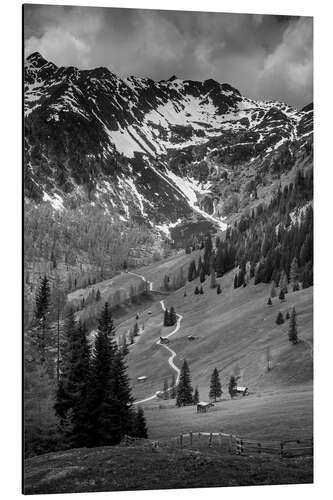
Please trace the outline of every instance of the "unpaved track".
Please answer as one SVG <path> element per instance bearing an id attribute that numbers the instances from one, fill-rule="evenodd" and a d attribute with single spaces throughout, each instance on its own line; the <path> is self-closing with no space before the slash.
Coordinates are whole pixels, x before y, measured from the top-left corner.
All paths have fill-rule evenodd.
<path id="1" fill-rule="evenodd" d="M 128 274 L 131 274 L 140 278 L 146 283 L 148 283 L 149 289 L 149 291 L 153 291 L 153 283 L 147 280 L 144 276 L 133 272 L 127 271 Z"/>
<path id="2" fill-rule="evenodd" d="M 171 355 L 168 359 L 168 363 L 171 368 L 176 372 L 176 377 L 175 386 L 177 386 L 179 382 L 180 374 L 180 369 L 174 364 L 174 359 L 177 355 L 177 353 L 165 344 L 161 343 L 160 339 L 156 340 L 156 344 L 164 348 L 169 351 Z M 169 338 L 173 335 L 179 331 L 181 322 L 183 318 L 183 315 L 177 313 L 177 323 L 175 328 L 167 335 L 163 338 Z M 136 276 L 141 278 L 144 282 L 148 283 L 150 291 L 153 291 L 153 283 L 149 281 L 142 275 L 128 271 L 128 273 Z M 141 400 L 133 402 L 135 405 L 144 403 L 152 400 L 158 397 L 155 392 L 153 395 Z M 163 311 L 165 311 L 165 307 L 164 300 L 161 300 L 160 303 Z M 167 390 L 171 391 L 172 387 Z"/>

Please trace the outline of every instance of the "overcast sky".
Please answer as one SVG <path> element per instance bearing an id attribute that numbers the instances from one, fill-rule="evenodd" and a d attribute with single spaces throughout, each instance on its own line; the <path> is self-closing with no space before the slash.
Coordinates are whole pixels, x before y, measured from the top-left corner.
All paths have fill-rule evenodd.
<path id="1" fill-rule="evenodd" d="M 58 65 L 72 65 L 84 69 L 105 66 L 117 74 L 149 77 L 155 80 L 166 79 L 175 74 L 180 78 L 202 80 L 210 78 L 233 85 L 245 95 L 257 99 L 278 99 L 300 108 L 313 100 L 313 27 L 312 18 L 234 14 L 229 14 L 101 8 L 26 5 L 24 11 L 25 56 L 38 50 L 44 57 Z"/>

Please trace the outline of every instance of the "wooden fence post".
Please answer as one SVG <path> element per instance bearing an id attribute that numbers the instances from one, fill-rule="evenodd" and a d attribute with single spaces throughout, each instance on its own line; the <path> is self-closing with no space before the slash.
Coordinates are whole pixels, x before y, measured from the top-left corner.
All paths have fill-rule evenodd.
<path id="1" fill-rule="evenodd" d="M 261 454 L 261 443 L 259 442 L 257 443 L 258 449 L 258 453 Z"/>
<path id="2" fill-rule="evenodd" d="M 284 442 L 282 441 L 280 441 L 280 457 L 283 458 L 284 446 Z"/>
<path id="3" fill-rule="evenodd" d="M 184 435 L 180 434 L 180 447 L 182 450 L 183 446 L 183 436 Z"/>
<path id="4" fill-rule="evenodd" d="M 244 450 L 243 447 L 243 440 L 241 438 L 237 437 L 236 438 L 236 453 L 240 455 L 242 454 Z"/>
<path id="5" fill-rule="evenodd" d="M 209 440 L 209 446 L 210 448 L 212 444 L 212 440 L 213 436 L 212 433 L 210 433 Z"/>
<path id="6" fill-rule="evenodd" d="M 193 438 L 193 434 L 191 430 L 190 435 L 190 444 L 192 447 Z"/>

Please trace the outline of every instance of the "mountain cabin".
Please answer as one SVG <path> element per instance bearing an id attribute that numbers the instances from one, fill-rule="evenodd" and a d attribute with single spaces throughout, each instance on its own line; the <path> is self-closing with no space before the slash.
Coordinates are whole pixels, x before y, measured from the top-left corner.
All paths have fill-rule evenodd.
<path id="1" fill-rule="evenodd" d="M 248 387 L 245 387 L 237 386 L 236 390 L 236 394 L 239 395 L 245 396 L 249 395 L 249 392 Z"/>

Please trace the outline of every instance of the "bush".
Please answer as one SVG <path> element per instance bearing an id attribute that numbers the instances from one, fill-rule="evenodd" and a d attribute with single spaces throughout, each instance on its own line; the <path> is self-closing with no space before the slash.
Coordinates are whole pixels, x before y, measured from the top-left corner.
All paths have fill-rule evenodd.
<path id="1" fill-rule="evenodd" d="M 284 319 L 283 315 L 281 311 L 279 311 L 279 312 L 276 319 L 276 324 L 279 325 L 284 323 Z"/>

